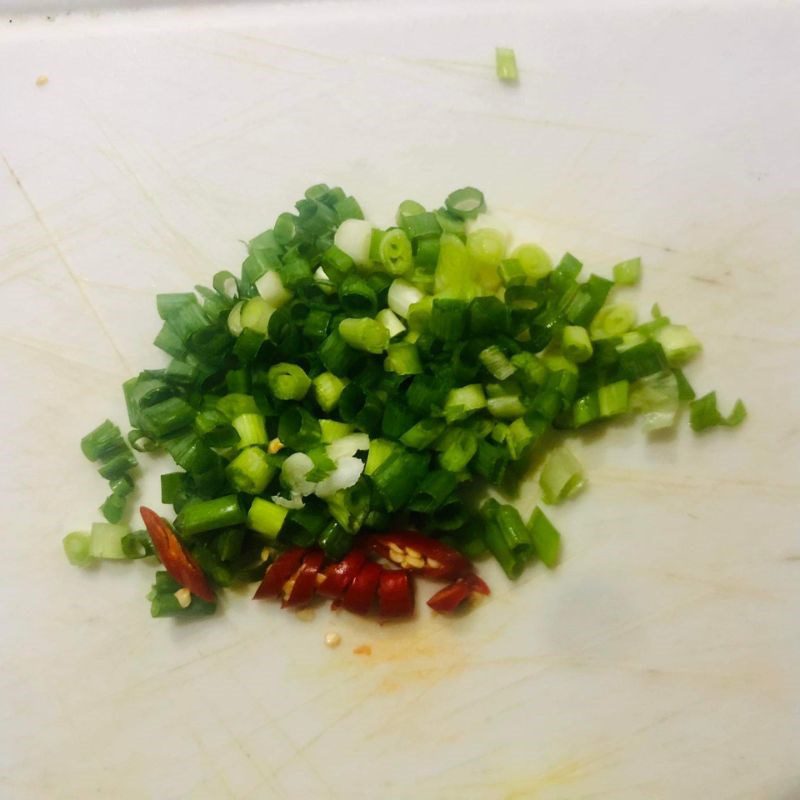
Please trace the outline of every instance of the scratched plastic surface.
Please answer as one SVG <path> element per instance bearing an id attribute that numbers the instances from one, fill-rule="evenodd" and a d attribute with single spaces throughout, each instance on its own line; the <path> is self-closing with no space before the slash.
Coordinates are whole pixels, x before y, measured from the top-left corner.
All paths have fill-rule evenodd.
<path id="1" fill-rule="evenodd" d="M 800 6 L 790 3 L 638 4 L 619 1 L 601 10 L 560 3 L 297 4 L 120 15 L 15 18 L 0 29 L 0 326 L 3 524 L 0 551 L 0 797 L 23 798 L 517 798 L 764 798 L 786 800 L 800 796 L 798 348 L 800 128 L 796 65 Z M 234 595 L 215 619 L 185 626 L 150 620 L 145 599 L 152 567 L 110 564 L 89 572 L 69 568 L 59 548 L 62 534 L 91 523 L 104 488 L 77 448 L 78 438 L 104 416 L 125 417 L 119 383 L 136 369 L 160 363 L 149 343 L 158 328 L 153 293 L 182 290 L 242 261 L 242 245 L 317 180 L 344 185 L 379 222 L 408 195 L 432 205 L 458 185 L 477 184 L 521 237 L 532 236 L 556 255 L 568 248 L 601 272 L 628 256 L 642 255 L 646 278 L 632 298 L 646 314 L 653 300 L 700 335 L 706 352 L 689 373 L 698 387 L 717 387 L 724 406 L 743 394 L 752 416 L 738 432 L 688 433 L 648 442 L 632 424 L 575 442 L 590 477 L 590 489 L 552 514 L 566 536 L 565 562 L 555 573 L 533 568 L 513 587 L 487 565 L 493 597 L 461 620 L 437 620 L 423 607 L 414 623 L 382 626 L 319 609 L 311 622 Z M 518 87 L 500 85 L 493 76 L 493 47 L 515 46 L 522 76 Z M 140 491 L 150 504 L 158 500 L 155 464 Z M 527 512 L 538 497 L 533 483 L 518 501 Z M 335 651 L 322 645 L 329 630 L 343 637 Z"/>

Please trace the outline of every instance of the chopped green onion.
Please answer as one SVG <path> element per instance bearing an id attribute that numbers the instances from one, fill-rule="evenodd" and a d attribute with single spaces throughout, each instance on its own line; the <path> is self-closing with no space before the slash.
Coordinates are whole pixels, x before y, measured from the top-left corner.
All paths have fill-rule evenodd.
<path id="1" fill-rule="evenodd" d="M 411 449 L 420 450 L 428 448 L 442 433 L 446 426 L 445 422 L 442 420 L 432 418 L 424 420 L 421 420 L 405 431 L 400 437 L 400 442 Z"/>
<path id="2" fill-rule="evenodd" d="M 90 537 L 89 552 L 92 558 L 117 560 L 126 558 L 122 545 L 122 538 L 129 533 L 128 527 L 124 525 L 107 523 L 93 523 L 91 530 Z"/>
<path id="3" fill-rule="evenodd" d="M 526 243 L 518 246 L 511 252 L 511 258 L 519 263 L 522 270 L 530 281 L 535 282 L 548 275 L 553 270 L 552 260 L 546 251 L 538 245 L 531 243 Z"/>
<path id="4" fill-rule="evenodd" d="M 700 343 L 686 326 L 674 325 L 668 325 L 655 332 L 654 338 L 662 347 L 667 360 L 670 366 L 681 366 L 698 354 L 702 348 Z"/>
<path id="5" fill-rule="evenodd" d="M 276 309 L 281 307 L 291 300 L 292 294 L 284 286 L 278 271 L 268 271 L 254 283 L 256 290 L 267 306 Z M 248 313 L 254 313 L 256 308 L 260 308 L 263 315 L 264 306 L 258 304 L 253 307 L 253 311 Z M 245 320 L 249 318 L 247 315 L 243 321 L 243 327 L 254 327 L 251 325 L 247 325 Z M 266 333 L 266 328 L 261 332 Z"/>
<path id="6" fill-rule="evenodd" d="M 505 380 L 516 372 L 516 368 L 501 349 L 495 345 L 491 345 L 480 352 L 479 359 L 486 369 L 498 380 Z"/>
<path id="7" fill-rule="evenodd" d="M 300 406 L 293 406 L 288 408 L 281 414 L 278 424 L 278 438 L 286 445 L 295 450 L 306 450 L 320 442 L 322 433 L 320 423 L 312 414 Z"/>
<path id="8" fill-rule="evenodd" d="M 633 411 L 642 414 L 643 421 L 642 429 L 647 432 L 668 428 L 674 425 L 679 407 L 680 395 L 678 380 L 673 372 L 665 372 L 644 377 L 632 384 L 630 394 L 630 406 Z"/>
<path id="9" fill-rule="evenodd" d="M 350 316 L 357 317 L 375 315 L 378 304 L 376 292 L 365 279 L 356 274 L 348 274 L 342 281 L 338 289 L 338 297 L 343 310 Z"/>
<path id="10" fill-rule="evenodd" d="M 589 335 L 585 328 L 577 326 L 566 326 L 563 331 L 562 338 L 562 352 L 567 359 L 574 363 L 582 363 L 590 359 L 593 353 L 593 349 Z"/>
<path id="11" fill-rule="evenodd" d="M 368 476 L 372 476 L 377 469 L 382 465 L 397 448 L 397 444 L 388 440 L 377 438 L 371 439 L 366 463 L 364 472 Z"/>
<path id="12" fill-rule="evenodd" d="M 716 426 L 735 427 L 740 425 L 748 415 L 744 404 L 741 400 L 737 400 L 730 414 L 726 417 L 718 411 L 716 393 L 713 391 L 690 403 L 690 423 L 693 430 L 699 432 Z"/>
<path id="13" fill-rule="evenodd" d="M 85 567 L 92 563 L 93 559 L 91 551 L 91 539 L 89 534 L 81 532 L 73 532 L 68 534 L 63 538 L 62 542 L 65 554 L 70 563 L 75 566 Z"/>
<path id="14" fill-rule="evenodd" d="M 483 193 L 479 190 L 473 187 L 467 187 L 453 191 L 445 200 L 445 206 L 450 213 L 460 219 L 474 219 L 480 213 L 485 210 L 485 201 Z"/>
<path id="15" fill-rule="evenodd" d="M 514 419 L 524 415 L 528 409 L 522 401 L 519 396 L 511 395 L 500 395 L 502 396 L 490 397 L 487 402 L 487 407 L 489 412 L 493 417 L 501 419 Z"/>
<path id="16" fill-rule="evenodd" d="M 466 244 L 467 250 L 471 257 L 479 264 L 495 267 L 499 266 L 506 254 L 506 240 L 504 235 L 499 231 L 489 228 L 482 228 L 468 234 Z"/>
<path id="17" fill-rule="evenodd" d="M 393 512 L 405 506 L 427 472 L 428 459 L 426 455 L 411 452 L 402 447 L 398 446 L 371 475 L 372 480 L 383 500 L 388 511 Z"/>
<path id="18" fill-rule="evenodd" d="M 246 414 L 241 414 L 232 420 L 231 424 L 238 435 L 239 439 L 237 446 L 240 448 L 245 448 L 254 445 L 263 445 L 267 444 L 268 439 L 265 426 L 265 421 L 263 416 L 257 413 L 248 413 Z"/>
<path id="19" fill-rule="evenodd" d="M 628 412 L 629 383 L 626 379 L 609 384 L 599 387 L 597 394 L 598 398 L 598 407 L 600 416 L 606 418 Z"/>
<path id="20" fill-rule="evenodd" d="M 418 350 L 416 346 L 408 342 L 398 342 L 400 343 L 390 344 L 387 349 L 387 355 L 384 364 L 386 370 L 402 376 L 419 374 L 423 371 Z"/>
<path id="21" fill-rule="evenodd" d="M 502 82 L 513 83 L 517 82 L 519 77 L 515 53 L 514 49 L 502 47 L 496 47 L 496 72 L 497 76 Z"/>
<path id="22" fill-rule="evenodd" d="M 400 319 L 389 308 L 385 308 L 376 315 L 375 319 L 389 331 L 390 340 L 406 331 L 406 327 Z"/>
<path id="23" fill-rule="evenodd" d="M 319 422 L 321 434 L 321 442 L 327 444 L 331 444 L 342 438 L 351 434 L 354 429 L 353 425 L 329 419 L 320 419 Z"/>
<path id="24" fill-rule="evenodd" d="M 566 446 L 560 446 L 551 452 L 547 458 L 540 474 L 539 482 L 544 502 L 548 504 L 557 504 L 571 496 L 581 489 L 585 482 L 585 478 L 582 466 L 578 460 Z"/>
<path id="25" fill-rule="evenodd" d="M 119 454 L 107 461 L 98 469 L 98 473 L 104 478 L 108 480 L 116 480 L 129 471 L 137 466 L 137 462 L 131 451 L 126 448 L 126 451 Z"/>
<path id="26" fill-rule="evenodd" d="M 458 421 L 487 406 L 486 398 L 481 384 L 472 384 L 454 389 L 448 393 L 444 408 L 445 416 L 448 422 Z"/>
<path id="27" fill-rule="evenodd" d="M 267 383 L 274 397 L 280 400 L 300 400 L 304 398 L 311 386 L 311 380 L 302 368 L 295 364 L 285 363 L 276 364 L 269 368 L 267 375 Z"/>
<path id="28" fill-rule="evenodd" d="M 274 541 L 280 532 L 289 510 L 267 500 L 255 497 L 247 515 L 247 527 L 261 534 L 268 539 Z"/>
<path id="29" fill-rule="evenodd" d="M 369 264 L 369 251 L 372 234 L 372 227 L 370 223 L 359 219 L 347 219 L 339 226 L 334 237 L 334 245 L 351 258 L 356 265 L 363 266 Z"/>
<path id="30" fill-rule="evenodd" d="M 550 569 L 555 568 L 559 562 L 561 551 L 561 535 L 541 509 L 537 506 L 534 510 L 527 526 L 538 558 Z"/>
<path id="31" fill-rule="evenodd" d="M 403 229 L 395 228 L 386 232 L 382 237 L 379 248 L 379 258 L 387 272 L 392 275 L 403 275 L 410 271 L 413 265 L 411 242 Z"/>
<path id="32" fill-rule="evenodd" d="M 331 412 L 337 405 L 342 392 L 346 384 L 342 379 L 330 372 L 324 372 L 315 377 L 312 382 L 316 401 L 325 412 Z"/>
<path id="33" fill-rule="evenodd" d="M 636 310 L 626 304 L 604 305 L 594 317 L 590 326 L 590 333 L 593 340 L 619 337 L 631 330 L 636 324 Z"/>
<path id="34" fill-rule="evenodd" d="M 614 282 L 619 285 L 634 285 L 638 283 L 641 277 L 641 259 L 637 257 L 616 264 L 613 268 L 613 272 Z"/>
<path id="35" fill-rule="evenodd" d="M 274 477 L 277 471 L 267 455 L 260 447 L 251 446 L 242 450 L 226 467 L 226 473 L 232 486 L 236 491 L 254 495 L 262 493 Z"/>
<path id="36" fill-rule="evenodd" d="M 440 451 L 439 463 L 442 468 L 453 473 L 460 473 L 465 469 L 476 453 L 478 448 L 478 438 L 474 432 L 468 429 L 454 427 L 447 431 L 437 446 Z"/>
<path id="37" fill-rule="evenodd" d="M 208 531 L 237 525 L 245 521 L 246 515 L 236 495 L 228 495 L 210 500 L 194 502 L 184 508 L 176 519 L 175 525 L 182 535 L 187 537 Z"/>
<path id="38" fill-rule="evenodd" d="M 82 438 L 80 444 L 82 452 L 90 461 L 107 460 L 127 450 L 127 446 L 118 427 L 109 420 L 105 420 L 101 425 Z"/>
<path id="39" fill-rule="evenodd" d="M 339 323 L 339 333 L 347 344 L 357 350 L 377 354 L 384 352 L 389 344 L 390 335 L 386 327 L 376 320 L 368 318 L 346 318 Z"/>

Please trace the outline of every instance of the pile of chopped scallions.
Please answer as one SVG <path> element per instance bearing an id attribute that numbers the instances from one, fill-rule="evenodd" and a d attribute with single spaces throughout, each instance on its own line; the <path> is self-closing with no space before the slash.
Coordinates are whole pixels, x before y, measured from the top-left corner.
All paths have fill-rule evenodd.
<path id="1" fill-rule="evenodd" d="M 458 551 L 463 557 L 450 572 L 464 582 L 464 564 L 491 554 L 512 579 L 537 559 L 550 568 L 558 564 L 561 536 L 539 507 L 526 524 L 516 509 L 479 490 L 505 487 L 522 478 L 533 451 L 548 450 L 539 478 L 542 502 L 555 505 L 574 494 L 585 483 L 581 465 L 557 435 L 629 414 L 639 414 L 646 432 L 673 427 L 686 404 L 693 430 L 739 425 L 747 413 L 739 400 L 728 417 L 719 412 L 714 392 L 697 399 L 681 368 L 701 350 L 695 336 L 653 307 L 651 320 L 639 321 L 634 307 L 613 298 L 615 287 L 637 284 L 642 269 L 638 257 L 613 266 L 613 280 L 593 274 L 581 281 L 582 263 L 568 252 L 555 266 L 543 248 L 529 242 L 509 249 L 509 233 L 486 213 L 483 193 L 471 186 L 452 192 L 440 209 L 429 210 L 411 199 L 400 203 L 393 227 L 379 228 L 366 220 L 357 201 L 339 189 L 317 184 L 268 230 L 251 240 L 239 276 L 223 270 L 193 292 L 157 295 L 157 310 L 164 323 L 154 343 L 170 357 L 165 367 L 144 371 L 123 385 L 130 427 L 127 438 L 108 420 L 82 440 L 82 450 L 110 483 L 110 494 L 100 509 L 106 521 L 63 539 L 71 563 L 159 556 L 169 572 L 158 572 L 150 598 L 154 617 L 213 613 L 213 595 L 194 597 L 150 531 L 133 531 L 123 522 L 136 462 L 133 452 L 167 451 L 176 469 L 161 476 L 161 501 L 175 508 L 173 546 L 216 588 L 261 580 L 281 554 L 318 553 L 314 574 L 324 584 L 321 564 L 358 554 L 370 535 L 412 530 L 423 534 L 406 547 L 381 540 L 380 551 L 405 568 L 436 576 L 443 553 Z M 299 567 L 285 579 L 285 600 L 303 571 Z M 459 589 L 467 597 L 480 579 L 470 577 Z M 418 550 L 433 539 L 428 558 Z"/>

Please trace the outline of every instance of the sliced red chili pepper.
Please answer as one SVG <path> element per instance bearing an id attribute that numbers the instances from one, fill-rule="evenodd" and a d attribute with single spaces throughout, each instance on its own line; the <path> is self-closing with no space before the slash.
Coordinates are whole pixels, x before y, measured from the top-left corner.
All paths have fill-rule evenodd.
<path id="1" fill-rule="evenodd" d="M 307 551 L 305 548 L 294 547 L 283 552 L 268 568 L 261 583 L 254 594 L 254 599 L 262 599 L 268 597 L 277 597 L 281 594 L 284 585 L 294 574 L 298 570 Z"/>
<path id="2" fill-rule="evenodd" d="M 383 568 L 375 562 L 365 562 L 342 598 L 342 605 L 349 611 L 363 615 L 368 613 L 376 593 Z"/>
<path id="3" fill-rule="evenodd" d="M 367 545 L 372 552 L 403 567 L 433 579 L 447 580 L 456 578 L 471 572 L 473 568 L 471 562 L 456 550 L 441 542 L 414 531 L 402 531 L 369 535 Z"/>
<path id="4" fill-rule="evenodd" d="M 167 572 L 181 585 L 189 589 L 191 593 L 208 602 L 214 602 L 216 598 L 201 568 L 183 546 L 165 520 L 149 508 L 141 506 L 140 513 L 158 556 Z"/>
<path id="5" fill-rule="evenodd" d="M 474 592 L 488 595 L 490 591 L 486 583 L 478 575 L 470 574 L 444 587 L 432 596 L 427 603 L 432 609 L 440 613 L 450 613 L 454 611 Z"/>
<path id="6" fill-rule="evenodd" d="M 404 570 L 393 570 L 384 568 L 380 576 L 378 587 L 378 603 L 380 615 L 384 617 L 399 617 L 412 615 L 414 608 L 414 601 L 413 586 L 410 574 Z"/>
<path id="7" fill-rule="evenodd" d="M 324 571 L 322 580 L 317 587 L 319 594 L 335 600 L 342 597 L 362 567 L 366 559 L 365 553 L 360 550 L 353 550 L 339 562 L 331 565 Z"/>
<path id="8" fill-rule="evenodd" d="M 325 556 L 321 550 L 313 550 L 306 555 L 290 589 L 288 598 L 284 600 L 282 606 L 298 606 L 307 604 L 313 598 L 316 587 L 316 578 Z"/>

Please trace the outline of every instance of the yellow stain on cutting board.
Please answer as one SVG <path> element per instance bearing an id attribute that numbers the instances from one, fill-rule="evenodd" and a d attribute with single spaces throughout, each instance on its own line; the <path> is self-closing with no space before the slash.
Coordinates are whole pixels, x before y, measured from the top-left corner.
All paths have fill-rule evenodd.
<path id="1" fill-rule="evenodd" d="M 567 760 L 548 770 L 537 775 L 507 782 L 510 786 L 503 796 L 504 800 L 534 800 L 542 796 L 542 791 L 552 796 L 548 790 L 556 788 L 562 788 L 584 777 L 586 773 L 584 766 L 578 760 Z M 561 793 L 558 797 L 565 797 Z"/>

